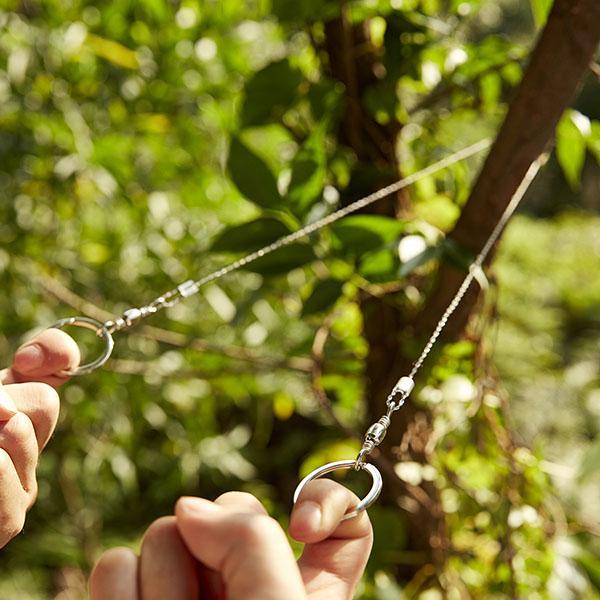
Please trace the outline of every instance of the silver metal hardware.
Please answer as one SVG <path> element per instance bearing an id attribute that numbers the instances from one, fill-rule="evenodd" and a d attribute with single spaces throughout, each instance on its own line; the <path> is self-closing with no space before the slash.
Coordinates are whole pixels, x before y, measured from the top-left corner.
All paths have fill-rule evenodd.
<path id="1" fill-rule="evenodd" d="M 373 482 L 371 489 L 365 497 L 352 509 L 343 516 L 342 520 L 346 520 L 356 516 L 370 506 L 377 499 L 381 492 L 383 484 L 381 474 L 375 466 L 369 463 L 361 463 L 359 468 L 366 471 L 371 475 Z M 305 486 L 311 481 L 331 472 L 342 469 L 355 469 L 355 460 L 342 460 L 329 463 L 316 469 L 307 475 L 298 485 L 294 493 L 293 500 L 294 504 L 296 504 Z"/>
<path id="2" fill-rule="evenodd" d="M 394 388 L 394 392 L 399 393 L 406 397 L 411 393 L 415 386 L 414 380 L 410 377 L 405 376 L 400 378 L 400 379 L 397 383 Z"/>
<path id="3" fill-rule="evenodd" d="M 189 280 L 177 286 L 177 289 L 181 298 L 186 298 L 195 294 L 200 289 L 194 280 Z"/>
<path id="4" fill-rule="evenodd" d="M 367 431 L 365 435 L 362 447 L 356 459 L 354 469 L 359 470 L 365 463 L 365 459 L 375 447 L 379 446 L 385 437 L 391 422 L 390 417 L 386 414 L 380 418 L 377 422 L 372 424 Z"/>
<path id="5" fill-rule="evenodd" d="M 69 376 L 83 375 L 91 372 L 104 365 L 112 353 L 114 346 L 114 341 L 110 332 L 104 324 L 94 319 L 80 316 L 81 317 L 71 317 L 59 320 L 51 326 L 53 328 L 62 329 L 67 326 L 72 326 L 81 327 L 92 330 L 104 341 L 104 349 L 100 356 L 95 360 L 89 363 L 79 366 L 72 370 L 66 370 L 60 373 L 60 375 Z"/>
<path id="6" fill-rule="evenodd" d="M 298 230 L 283 237 L 268 245 L 245 256 L 197 280 L 187 280 L 176 288 L 160 296 L 148 304 L 137 308 L 127 310 L 120 317 L 104 322 L 104 327 L 110 334 L 128 329 L 134 326 L 143 319 L 165 308 L 173 306 L 183 299 L 187 298 L 197 293 L 202 287 L 211 282 L 221 278 L 281 248 L 308 236 L 350 214 L 368 206 L 405 188 L 420 180 L 482 151 L 491 145 L 491 140 L 486 138 L 474 144 L 464 148 L 412 174 L 366 196 Z"/>
<path id="7" fill-rule="evenodd" d="M 448 320 L 459 304 L 471 283 L 481 268 L 488 254 L 540 168 L 548 158 L 544 154 L 531 165 L 525 177 L 516 191 L 500 219 L 483 248 L 469 268 L 468 273 L 460 287 L 436 326 L 421 354 L 415 363 L 409 375 L 400 378 L 388 396 L 386 402 L 388 410 L 384 416 L 367 430 L 361 450 L 354 461 L 349 461 L 356 470 L 365 469 L 372 466 L 364 461 L 375 447 L 379 445 L 384 438 L 390 425 L 390 419 L 394 412 L 400 409 L 414 388 L 414 377 L 422 365 L 445 326 Z M 295 495 L 295 501 L 303 483 L 319 476 L 323 473 L 332 470 L 328 464 L 312 473 L 302 481 Z M 350 518 L 348 514 L 343 518 Z"/>

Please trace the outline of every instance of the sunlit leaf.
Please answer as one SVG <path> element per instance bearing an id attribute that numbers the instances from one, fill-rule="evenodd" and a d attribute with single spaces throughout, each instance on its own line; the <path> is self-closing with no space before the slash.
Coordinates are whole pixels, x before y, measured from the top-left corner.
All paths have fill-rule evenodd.
<path id="1" fill-rule="evenodd" d="M 533 15 L 535 24 L 538 29 L 544 26 L 548 16 L 553 4 L 553 0 L 530 0 L 531 8 Z"/>
<path id="2" fill-rule="evenodd" d="M 424 200 L 417 202 L 414 207 L 415 214 L 425 221 L 433 225 L 444 232 L 449 231 L 454 225 L 460 214 L 460 208 L 447 196 L 438 194 Z"/>
<path id="3" fill-rule="evenodd" d="M 557 159 L 570 186 L 574 190 L 578 190 L 580 185 L 580 178 L 585 158 L 586 144 L 586 137 L 574 118 L 574 111 L 566 111 L 559 123 L 556 130 L 556 153 Z"/>
<path id="4" fill-rule="evenodd" d="M 86 44 L 99 56 L 118 66 L 129 69 L 139 69 L 139 62 L 136 53 L 132 50 L 121 44 L 113 40 L 106 39 L 94 34 L 88 34 L 86 40 Z"/>

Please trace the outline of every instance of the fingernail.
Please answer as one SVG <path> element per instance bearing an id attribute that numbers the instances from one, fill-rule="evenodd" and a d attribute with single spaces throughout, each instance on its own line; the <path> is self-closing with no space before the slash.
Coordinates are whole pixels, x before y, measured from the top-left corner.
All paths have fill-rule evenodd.
<path id="1" fill-rule="evenodd" d="M 19 348 L 14 357 L 14 365 L 17 371 L 24 373 L 30 372 L 41 366 L 44 361 L 44 354 L 41 348 L 36 343 Z"/>
<path id="2" fill-rule="evenodd" d="M 219 506 L 208 500 L 202 498 L 190 497 L 181 497 L 178 502 L 178 507 L 190 515 L 203 516 L 214 514 L 222 510 Z"/>
<path id="3" fill-rule="evenodd" d="M 0 420 L 8 420 L 18 412 L 18 410 L 14 402 L 8 393 L 0 386 Z"/>
<path id="4" fill-rule="evenodd" d="M 320 505 L 312 501 L 307 500 L 296 506 L 292 517 L 294 521 L 302 523 L 303 528 L 309 529 L 311 531 L 315 532 L 319 530 L 321 526 L 322 517 L 322 513 Z"/>

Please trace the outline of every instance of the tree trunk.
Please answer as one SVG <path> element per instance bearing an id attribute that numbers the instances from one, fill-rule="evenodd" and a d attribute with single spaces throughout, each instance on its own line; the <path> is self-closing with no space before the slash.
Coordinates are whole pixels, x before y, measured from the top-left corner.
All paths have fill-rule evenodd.
<path id="1" fill-rule="evenodd" d="M 450 238 L 474 254 L 481 249 L 529 167 L 549 143 L 561 114 L 571 101 L 592 59 L 600 38 L 600 2 L 596 0 L 556 0 L 503 124 Z M 466 275 L 444 262 L 439 269 L 435 284 L 419 314 L 408 323 L 408 317 L 386 299 L 370 298 L 363 302 L 364 332 L 370 348 L 366 369 L 369 422 L 378 419 L 385 407 L 385 398 L 398 377 L 408 373 L 415 358 L 400 342 L 409 338 L 424 343 Z M 346 86 L 347 103 L 339 140 L 351 147 L 361 161 L 373 161 L 385 171 L 391 167 L 399 173 L 394 151 L 399 126 L 382 127 L 370 119 L 360 102 L 366 87 L 374 81 L 373 66 L 378 58 L 363 51 L 359 63 L 354 50 L 359 40 L 364 48 L 366 35 L 364 27 L 349 27 L 343 16 L 326 25 L 326 45 L 332 75 Z M 444 519 L 434 486 L 425 486 L 418 491 L 404 486 L 402 496 L 392 500 L 409 511 L 409 550 L 426 552 L 438 566 L 443 560 L 445 548 Z M 429 415 L 409 402 L 395 417 L 383 451 L 389 454 L 391 447 L 400 447 L 402 458 L 426 463 L 425 447 L 430 433 Z M 463 332 L 478 299 L 478 290 L 471 289 L 444 331 L 445 339 L 454 339 Z M 377 211 L 392 215 L 408 200 L 403 195 L 376 207 Z M 387 488 L 398 491 L 398 480 Z M 389 183 L 383 178 L 377 185 Z"/>

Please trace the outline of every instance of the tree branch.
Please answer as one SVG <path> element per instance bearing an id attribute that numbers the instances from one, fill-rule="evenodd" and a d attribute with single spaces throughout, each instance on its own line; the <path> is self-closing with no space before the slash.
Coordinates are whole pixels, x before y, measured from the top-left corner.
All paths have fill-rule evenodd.
<path id="1" fill-rule="evenodd" d="M 573 98 L 591 62 L 600 39 L 600 4 L 595 0 L 556 0 L 545 27 L 531 56 L 531 60 L 494 144 L 488 156 L 459 219 L 450 237 L 460 245 L 475 253 L 481 249 L 531 164 L 543 151 L 550 141 L 560 117 Z M 440 268 L 434 289 L 414 322 L 413 335 L 421 339 L 430 332 L 454 295 L 464 277 L 464 273 L 445 263 Z M 463 330 L 476 302 L 477 290 L 470 290 L 443 334 L 448 338 L 456 337 Z M 412 357 L 400 356 L 396 366 L 400 371 L 409 364 Z"/>

